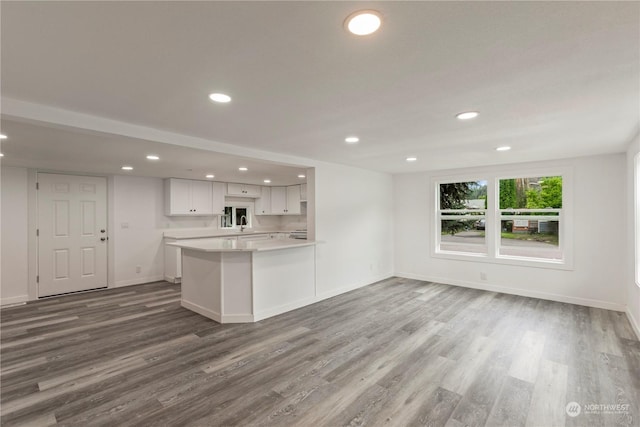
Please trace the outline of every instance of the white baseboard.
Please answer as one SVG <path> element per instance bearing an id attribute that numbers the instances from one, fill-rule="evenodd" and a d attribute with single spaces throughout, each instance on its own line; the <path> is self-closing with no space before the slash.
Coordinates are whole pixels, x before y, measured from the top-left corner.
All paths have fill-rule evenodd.
<path id="1" fill-rule="evenodd" d="M 635 333 L 637 338 L 640 340 L 640 324 L 636 318 L 633 315 L 630 309 L 627 306 L 626 313 L 627 317 Z"/>
<path id="2" fill-rule="evenodd" d="M 432 277 L 400 272 L 395 275 L 404 278 L 440 283 L 470 288 L 490 291 L 535 298 L 598 308 L 622 312 L 626 310 L 626 305 L 609 302 L 550 293 L 533 291 L 475 282 L 463 281 L 440 277 Z"/>
<path id="3" fill-rule="evenodd" d="M 307 298 L 302 299 L 265 310 L 260 311 L 256 311 L 253 321 L 258 321 L 281 314 L 290 311 L 312 304 L 318 301 L 316 297 L 312 296 Z"/>
<path id="4" fill-rule="evenodd" d="M 254 322 L 258 320 L 253 315 L 249 314 L 237 314 L 233 315 L 222 315 L 221 323 L 250 323 Z"/>
<path id="5" fill-rule="evenodd" d="M 181 283 L 181 277 L 177 277 L 165 275 L 164 278 L 165 281 L 175 284 Z"/>
<path id="6" fill-rule="evenodd" d="M 352 291 L 359 288 L 370 285 L 377 282 L 391 278 L 394 275 L 390 273 L 386 273 L 365 282 L 360 282 L 344 287 L 328 291 L 317 295 L 315 303 L 317 302 Z"/>
<path id="7" fill-rule="evenodd" d="M 20 295 L 12 297 L 2 298 L 0 300 L 0 306 L 5 306 L 23 303 L 28 301 L 29 299 L 28 295 L 24 294 L 26 295 Z"/>
<path id="8" fill-rule="evenodd" d="M 215 312 L 199 305 L 182 299 L 181 306 L 185 308 L 195 312 L 201 315 L 220 323 L 222 319 L 220 313 Z"/>
<path id="9" fill-rule="evenodd" d="M 139 277 L 139 278 L 116 281 L 113 285 L 114 288 L 149 283 L 160 281 L 162 281 L 165 279 L 163 274 L 158 275 L 150 276 Z"/>

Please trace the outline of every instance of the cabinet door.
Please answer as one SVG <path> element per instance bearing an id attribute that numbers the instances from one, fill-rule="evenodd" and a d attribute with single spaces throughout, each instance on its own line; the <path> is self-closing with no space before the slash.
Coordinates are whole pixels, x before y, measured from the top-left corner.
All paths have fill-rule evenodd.
<path id="1" fill-rule="evenodd" d="M 244 185 L 244 193 L 245 197 L 256 197 L 256 198 L 261 196 L 261 187 L 256 185 Z"/>
<path id="2" fill-rule="evenodd" d="M 228 183 L 227 186 L 227 195 L 236 196 L 244 196 L 244 193 L 243 184 L 233 183 Z"/>
<path id="3" fill-rule="evenodd" d="M 224 214 L 226 187 L 225 183 L 219 182 L 212 182 L 212 211 L 214 215 L 220 215 Z"/>
<path id="4" fill-rule="evenodd" d="M 292 186 L 287 186 L 287 203 L 286 214 L 294 215 L 298 215 L 301 213 L 300 200 L 301 199 L 300 194 L 300 185 L 296 185 Z"/>
<path id="5" fill-rule="evenodd" d="M 285 214 L 287 207 L 287 187 L 271 187 L 271 214 Z"/>
<path id="6" fill-rule="evenodd" d="M 257 198 L 255 204 L 255 215 L 267 215 L 271 214 L 271 187 L 261 187 L 261 197 Z"/>
<path id="7" fill-rule="evenodd" d="M 306 184 L 301 184 L 300 189 L 300 200 L 303 201 L 307 201 L 307 184 L 305 183 Z"/>
<path id="8" fill-rule="evenodd" d="M 167 194 L 170 202 L 168 215 L 187 215 L 192 214 L 191 199 L 191 181 L 183 179 L 175 179 L 171 178 L 164 184 L 168 186 L 169 190 Z"/>
<path id="9" fill-rule="evenodd" d="M 204 181 L 195 181 L 191 181 L 191 199 L 192 215 L 210 215 L 213 213 L 212 208 L 212 183 Z"/>

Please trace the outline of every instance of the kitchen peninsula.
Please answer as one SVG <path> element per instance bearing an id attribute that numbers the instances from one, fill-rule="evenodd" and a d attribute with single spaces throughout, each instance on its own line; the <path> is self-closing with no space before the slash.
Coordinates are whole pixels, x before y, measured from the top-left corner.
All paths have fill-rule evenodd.
<path id="1" fill-rule="evenodd" d="M 315 301 L 315 242 L 306 240 L 283 239 L 248 241 L 209 238 L 166 244 L 182 248 L 182 306 L 220 323 L 235 323 L 254 322 L 307 305 Z"/>

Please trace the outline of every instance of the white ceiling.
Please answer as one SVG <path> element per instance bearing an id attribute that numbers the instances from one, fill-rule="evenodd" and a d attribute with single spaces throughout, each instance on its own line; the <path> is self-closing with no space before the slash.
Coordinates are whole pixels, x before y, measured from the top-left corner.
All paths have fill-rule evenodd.
<path id="1" fill-rule="evenodd" d="M 3 119 L 1 131 L 12 137 L 2 142 L 3 164 L 7 165 L 56 171 L 79 172 L 107 175 L 116 174 L 155 177 L 174 177 L 203 180 L 207 180 L 206 175 L 214 174 L 212 181 L 235 182 L 264 185 L 288 185 L 306 182 L 306 179 L 297 178 L 299 174 L 306 175 L 306 167 L 296 167 L 214 152 L 103 133 L 83 131 L 76 129 L 38 125 Z M 152 161 L 146 159 L 146 155 L 156 155 L 161 159 Z M 134 170 L 127 172 L 120 169 L 124 165 L 132 166 Z M 248 171 L 239 171 L 238 167 L 246 167 Z M 271 180 L 271 184 L 264 184 L 265 179 Z"/>
<path id="2" fill-rule="evenodd" d="M 640 124 L 640 2 L 359 2 L 1 2 L 1 97 L 36 103 L 242 147 L 352 165 L 391 173 L 550 159 L 623 151 Z M 343 19 L 354 10 L 373 7 L 383 15 L 383 26 L 377 34 L 365 37 L 352 36 L 343 29 Z M 234 100 L 225 106 L 211 103 L 206 96 L 214 90 L 230 94 Z M 179 169 L 198 164 L 199 157 L 187 151 L 173 167 Z M 464 123 L 453 117 L 464 110 L 479 110 L 479 118 Z M 362 139 L 356 146 L 345 145 L 344 137 L 355 134 Z M 2 120 L 4 134 L 18 123 Z M 510 152 L 496 153 L 495 146 L 512 145 Z M 418 163 L 406 164 L 407 155 L 418 155 Z M 113 151 L 100 154 L 115 162 Z"/>

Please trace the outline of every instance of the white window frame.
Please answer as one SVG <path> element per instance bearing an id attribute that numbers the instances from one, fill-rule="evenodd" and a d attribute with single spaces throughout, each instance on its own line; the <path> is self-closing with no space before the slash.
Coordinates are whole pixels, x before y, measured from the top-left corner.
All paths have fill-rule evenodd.
<path id="1" fill-rule="evenodd" d="M 499 173 L 489 172 L 482 172 L 471 175 L 451 175 L 432 178 L 431 186 L 433 194 L 432 200 L 433 228 L 435 233 L 431 250 L 432 257 L 439 258 L 490 263 L 564 270 L 573 270 L 574 253 L 573 208 L 573 168 L 568 166 L 549 168 L 536 168 L 505 171 Z M 501 211 L 499 207 L 499 180 L 506 179 L 533 177 L 537 176 L 562 176 L 563 184 L 563 207 L 560 214 L 561 218 L 553 217 L 560 220 L 559 235 L 559 244 L 563 255 L 561 260 L 507 255 L 499 255 L 501 236 Z M 444 251 L 440 249 L 441 235 L 441 216 L 439 210 L 439 189 L 441 184 L 470 181 L 487 181 L 487 207 L 485 217 L 485 243 L 487 247 L 487 254 L 452 251 Z M 511 213 L 515 210 L 503 210 Z M 536 219 L 542 218 L 538 215 Z M 537 209 L 532 211 L 541 211 Z"/>
<path id="2" fill-rule="evenodd" d="M 485 253 L 454 251 L 440 249 L 442 234 L 442 220 L 458 220 L 463 219 L 476 220 L 485 219 L 485 227 L 487 222 L 487 214 L 491 206 L 489 200 L 487 200 L 487 208 L 475 210 L 465 209 L 440 209 L 440 184 L 446 184 L 483 181 L 487 181 L 487 196 L 489 199 L 490 183 L 488 180 L 481 178 L 458 178 L 446 179 L 440 179 L 435 182 L 435 197 L 434 201 L 435 205 L 436 224 L 435 253 L 456 257 L 460 255 L 467 257 L 480 258 L 484 258 L 488 257 L 489 247 L 487 244 L 487 232 L 485 228 L 485 243 L 482 247 L 486 249 Z M 472 215 L 471 212 L 484 212 L 484 215 Z M 453 213 L 464 214 L 462 215 L 447 215 Z"/>
<path id="3" fill-rule="evenodd" d="M 239 230 L 241 226 L 237 225 L 237 220 L 236 209 L 247 209 L 247 224 L 244 228 L 252 228 L 253 208 L 252 204 L 235 203 L 231 204 L 225 204 L 225 209 L 229 206 L 232 210 L 232 227 L 224 227 L 222 224 L 222 219 L 224 215 L 220 215 L 220 221 L 219 228 L 225 230 Z"/>

